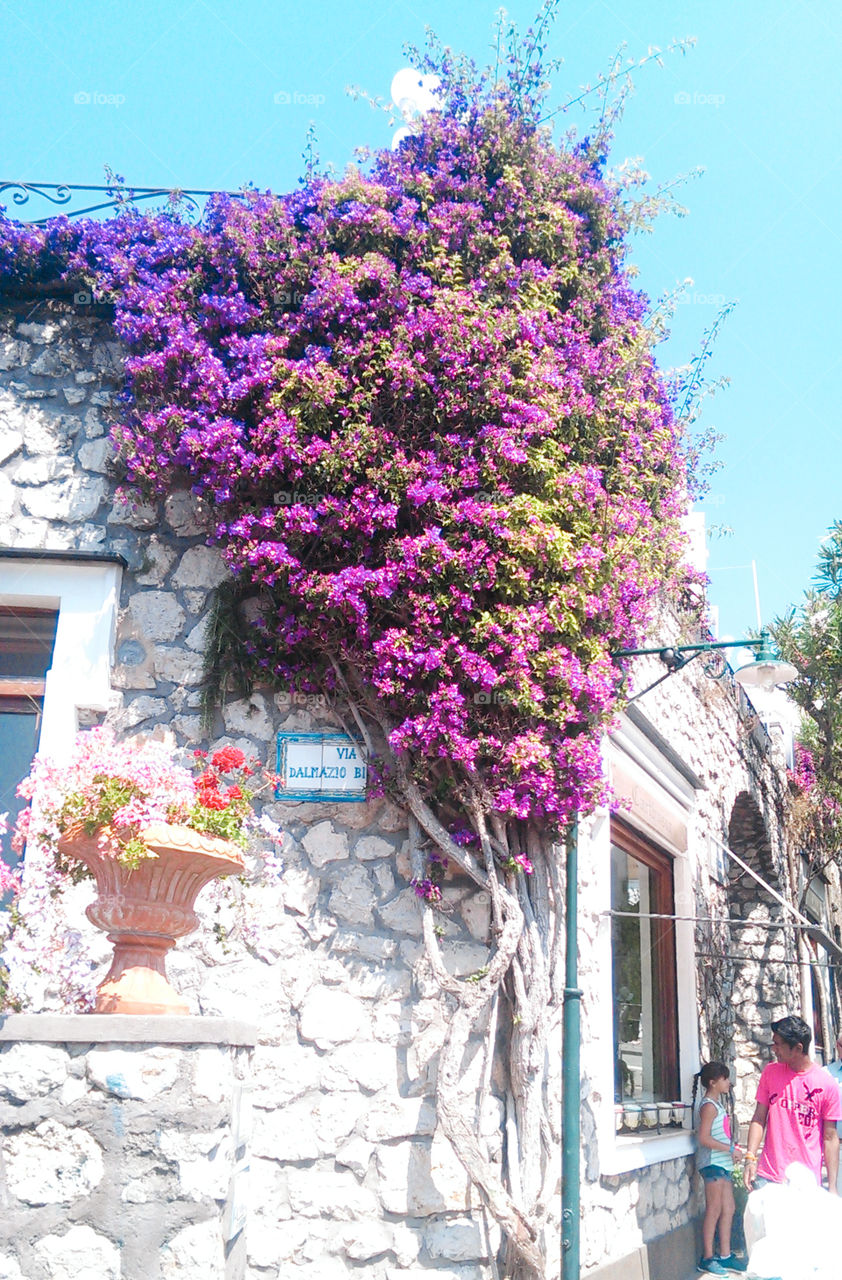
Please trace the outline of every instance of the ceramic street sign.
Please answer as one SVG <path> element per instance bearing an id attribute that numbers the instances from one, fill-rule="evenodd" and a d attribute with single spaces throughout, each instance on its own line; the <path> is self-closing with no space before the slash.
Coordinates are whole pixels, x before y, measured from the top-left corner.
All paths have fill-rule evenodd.
<path id="1" fill-rule="evenodd" d="M 280 780 L 276 793 L 277 798 L 313 801 L 365 801 L 367 769 L 360 745 L 345 734 L 292 733 L 278 733 L 277 770 Z"/>

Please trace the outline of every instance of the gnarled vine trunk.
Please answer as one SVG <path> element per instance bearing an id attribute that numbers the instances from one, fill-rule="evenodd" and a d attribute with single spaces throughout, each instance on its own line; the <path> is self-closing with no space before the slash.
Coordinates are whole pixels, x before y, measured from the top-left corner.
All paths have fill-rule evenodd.
<path id="1" fill-rule="evenodd" d="M 558 877 L 553 845 L 532 828 L 526 834 L 532 874 L 505 872 L 501 866 L 523 847 L 519 832 L 492 818 L 489 834 L 478 794 L 470 807 L 485 855 L 485 871 L 452 840 L 413 784 L 404 778 L 400 789 L 410 815 L 410 840 L 413 874 L 420 879 L 430 844 L 468 873 L 490 895 L 492 906 L 492 950 L 485 970 L 463 981 L 452 976 L 444 965 L 435 928 L 435 908 L 427 901 L 423 905 L 425 947 L 431 968 L 449 1006 L 446 1035 L 440 1052 L 436 1094 L 438 1122 L 505 1237 L 505 1274 L 513 1280 L 542 1280 L 545 1275 L 545 1228 L 552 1199 L 558 1188 L 560 1131 L 547 1097 L 549 1036 L 559 1023 L 562 993 L 558 932 L 561 915 Z M 463 1063 L 469 1039 L 487 1019 L 485 1050 L 488 1062 L 497 1050 L 497 1018 L 487 1016 L 498 997 L 505 1012 L 507 1096 L 505 1157 L 503 1171 L 492 1161 L 473 1116 L 482 1116 L 484 1097 L 471 1107 L 462 1079 Z M 484 1088 L 487 1092 L 490 1072 L 485 1073 Z"/>

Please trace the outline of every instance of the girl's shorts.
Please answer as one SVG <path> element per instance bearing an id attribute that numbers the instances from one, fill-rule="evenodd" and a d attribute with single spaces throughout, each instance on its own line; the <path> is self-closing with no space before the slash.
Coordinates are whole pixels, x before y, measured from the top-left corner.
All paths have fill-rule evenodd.
<path id="1" fill-rule="evenodd" d="M 711 1181 L 719 1179 L 731 1180 L 731 1175 L 730 1171 L 719 1166 L 710 1165 L 704 1167 L 699 1171 L 702 1177 L 706 1181 Z"/>

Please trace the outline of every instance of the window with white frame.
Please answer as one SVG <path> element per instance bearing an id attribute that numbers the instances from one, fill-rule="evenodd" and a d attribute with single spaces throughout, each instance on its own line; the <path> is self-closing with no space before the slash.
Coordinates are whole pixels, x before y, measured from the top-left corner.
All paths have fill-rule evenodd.
<path id="1" fill-rule="evenodd" d="M 123 560 L 119 556 L 53 552 L 28 553 L 0 550 L 0 813 L 8 811 L 13 823 L 18 803 L 16 789 L 38 749 L 59 757 L 70 748 L 78 728 L 81 708 L 106 712 L 111 692 L 110 677 Z M 8 833 L 1 844 L 4 860 L 14 862 Z"/>
<path id="2" fill-rule="evenodd" d="M 668 854 L 616 819 L 611 826 L 612 988 L 613 1002 L 615 1102 L 667 1102 L 679 1096 L 675 926 L 674 917 L 673 860 Z"/>
<path id="3" fill-rule="evenodd" d="M 0 605 L 0 812 L 8 815 L 9 830 L 0 836 L 0 852 L 7 865 L 14 865 L 18 857 L 11 848 L 12 829 L 23 802 L 17 797 L 17 786 L 26 775 L 39 744 L 47 670 L 51 667 L 58 615 L 57 611 L 19 606 Z"/>

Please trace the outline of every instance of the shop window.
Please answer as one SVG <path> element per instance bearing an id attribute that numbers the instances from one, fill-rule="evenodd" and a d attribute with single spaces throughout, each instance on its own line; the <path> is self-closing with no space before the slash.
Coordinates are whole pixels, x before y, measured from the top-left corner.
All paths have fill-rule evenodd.
<path id="1" fill-rule="evenodd" d="M 55 611 L 2 605 L 0 609 L 0 813 L 8 812 L 11 829 L 23 803 L 16 795 L 18 784 L 28 773 L 39 743 L 47 672 L 52 662 L 58 615 Z M 11 848 L 11 830 L 0 838 L 0 849 L 4 861 L 13 866 L 17 859 Z"/>
<path id="2" fill-rule="evenodd" d="M 674 920 L 657 918 L 674 915 L 673 867 L 671 857 L 616 820 L 612 824 L 611 867 L 611 899 L 612 915 L 612 952 L 615 1102 L 669 1102 L 679 1097 L 675 932 Z"/>

